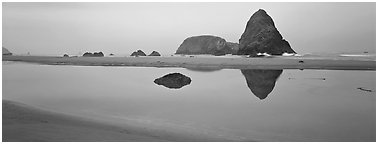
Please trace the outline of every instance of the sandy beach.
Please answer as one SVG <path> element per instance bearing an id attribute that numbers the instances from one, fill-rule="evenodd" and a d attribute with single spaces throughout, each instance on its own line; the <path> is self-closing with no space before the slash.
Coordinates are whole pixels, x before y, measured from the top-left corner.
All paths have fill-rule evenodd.
<path id="1" fill-rule="evenodd" d="M 35 108 L 18 102 L 3 100 L 2 104 L 3 122 L 2 126 L 3 136 L 2 141 L 7 142 L 62 142 L 66 141 L 85 142 L 90 142 L 95 141 L 99 142 L 103 141 L 112 142 L 131 142 L 148 142 L 152 141 L 156 142 L 163 141 L 230 141 L 224 139 L 201 136 L 194 136 L 187 133 L 173 132 L 173 133 L 165 131 L 164 132 L 157 130 L 145 128 L 145 127 L 118 125 L 86 119 L 59 113 L 52 112 Z"/>
<path id="2" fill-rule="evenodd" d="M 317 69 L 340 70 L 375 70 L 375 58 L 367 57 L 305 57 L 307 56 L 299 57 L 283 57 L 279 56 L 273 57 L 253 58 L 233 57 L 203 57 L 199 56 L 191 57 L 180 56 L 166 57 L 71 57 L 67 58 L 63 57 L 43 56 L 3 56 L 3 61 L 15 61 L 53 65 L 67 65 L 90 66 L 126 66 L 149 67 L 178 67 L 194 69 Z"/>

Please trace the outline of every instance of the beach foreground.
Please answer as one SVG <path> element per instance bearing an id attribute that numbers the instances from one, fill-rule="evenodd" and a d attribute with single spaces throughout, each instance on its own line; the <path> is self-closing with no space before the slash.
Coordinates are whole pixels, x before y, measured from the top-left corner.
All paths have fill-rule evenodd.
<path id="1" fill-rule="evenodd" d="M 147 142 L 152 141 L 156 142 L 161 141 L 230 141 L 222 139 L 203 136 L 188 136 L 166 132 L 161 132 L 146 128 L 135 126 L 121 126 L 82 118 L 38 109 L 32 107 L 21 103 L 5 100 L 2 101 L 3 122 L 2 127 L 3 137 L 2 141 L 7 142 L 35 142 L 48 141 L 53 142 L 74 141 L 78 142 L 101 141 L 113 142 L 122 141 L 131 141 L 136 142 L 140 141 Z"/>
<path id="2" fill-rule="evenodd" d="M 341 70 L 375 70 L 375 57 L 305 57 L 307 56 L 299 57 L 283 57 L 279 56 L 258 58 L 228 57 L 185 57 L 186 56 L 178 57 L 70 57 L 68 58 L 64 57 L 42 56 L 3 56 L 3 61 L 17 61 L 53 65 L 68 65 L 91 66 L 127 66 L 150 67 L 180 67 L 192 69 L 318 69 Z"/>

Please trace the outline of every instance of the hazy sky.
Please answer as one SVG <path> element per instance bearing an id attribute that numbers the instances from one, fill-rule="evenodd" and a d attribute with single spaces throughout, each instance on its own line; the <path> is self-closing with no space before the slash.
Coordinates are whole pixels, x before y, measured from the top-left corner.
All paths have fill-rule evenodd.
<path id="1" fill-rule="evenodd" d="M 24 54 L 28 52 L 40 55 L 51 54 L 62 55 L 63 53 L 76 54 L 88 51 L 103 51 L 106 55 L 110 53 L 121 54 L 130 54 L 139 48 L 148 54 L 155 50 L 163 54 L 173 54 L 185 38 L 192 36 L 208 34 L 222 37 L 231 42 L 237 42 L 244 31 L 247 22 L 252 14 L 260 8 L 265 10 L 273 19 L 277 28 L 283 36 L 290 44 L 294 50 L 301 54 L 320 52 L 338 53 L 343 52 L 360 52 L 367 51 L 375 53 L 376 19 L 376 10 L 375 3 L 270 3 L 217 3 L 2 3 L 2 45 L 15 54 Z"/>

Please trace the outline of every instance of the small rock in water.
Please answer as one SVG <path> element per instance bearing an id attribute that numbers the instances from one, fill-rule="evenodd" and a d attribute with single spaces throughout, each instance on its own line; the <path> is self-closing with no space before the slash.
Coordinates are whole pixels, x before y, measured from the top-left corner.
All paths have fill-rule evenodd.
<path id="1" fill-rule="evenodd" d="M 373 90 L 366 89 L 361 87 L 357 88 L 357 89 L 368 92 L 373 92 Z"/>
<path id="2" fill-rule="evenodd" d="M 178 73 L 171 73 L 159 78 L 155 79 L 154 82 L 155 84 L 162 85 L 168 88 L 174 89 L 178 89 L 182 87 L 191 83 L 191 79 L 188 77 L 182 74 Z"/>

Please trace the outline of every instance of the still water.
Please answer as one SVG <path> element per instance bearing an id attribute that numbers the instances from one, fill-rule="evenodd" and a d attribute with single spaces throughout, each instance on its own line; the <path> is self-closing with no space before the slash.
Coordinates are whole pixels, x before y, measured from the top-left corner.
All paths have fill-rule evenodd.
<path id="1" fill-rule="evenodd" d="M 195 132 L 212 133 L 222 137 L 236 140 L 245 141 L 375 141 L 375 108 L 376 104 L 375 79 L 375 71 L 298 70 L 239 70 L 227 69 L 212 71 L 199 71 L 180 68 L 107 67 L 75 66 L 56 66 L 31 64 L 16 62 L 3 62 L 3 99 L 16 101 L 47 110 L 95 119 L 120 123 L 135 122 L 143 124 L 148 124 L 163 128 L 181 128 Z M 179 89 L 171 89 L 154 83 L 155 79 L 174 72 L 181 73 L 191 78 L 191 83 Z"/>

